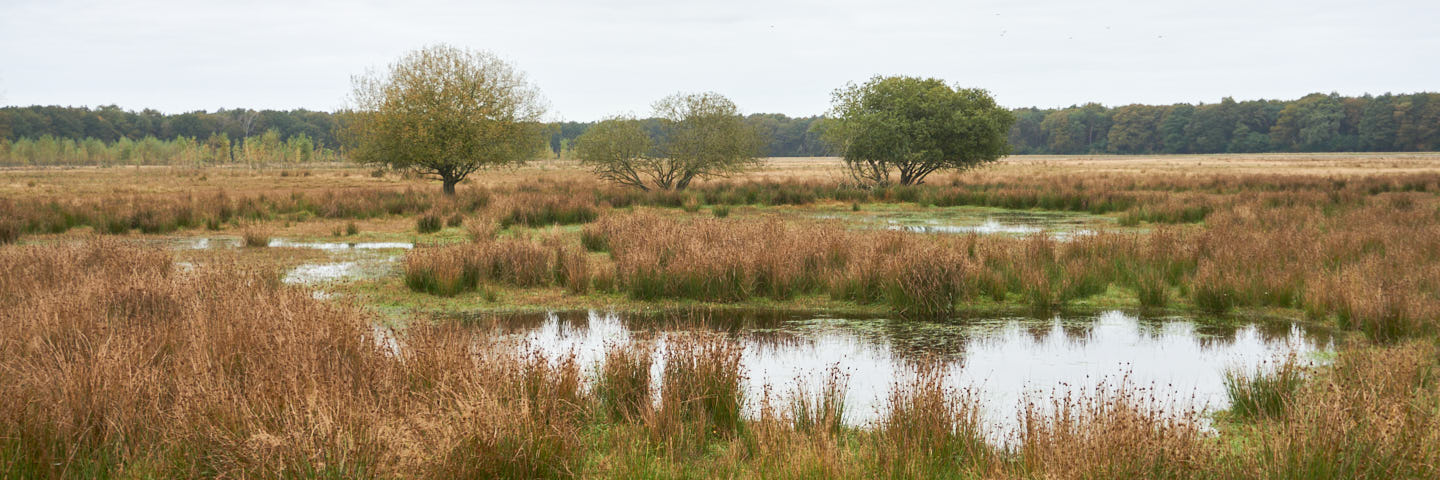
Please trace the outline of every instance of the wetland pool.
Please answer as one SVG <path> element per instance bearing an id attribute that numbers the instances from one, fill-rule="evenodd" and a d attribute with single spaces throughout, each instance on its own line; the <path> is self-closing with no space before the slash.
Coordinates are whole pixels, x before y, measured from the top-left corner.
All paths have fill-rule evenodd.
<path id="1" fill-rule="evenodd" d="M 1002 318 L 951 323 L 832 318 L 801 314 L 713 314 L 691 321 L 587 311 L 524 315 L 493 316 L 473 323 L 521 349 L 538 351 L 553 359 L 572 353 L 588 372 L 602 362 L 606 346 L 638 341 L 653 341 L 657 348 L 651 374 L 653 384 L 658 386 L 664 363 L 663 349 L 667 338 L 694 333 L 723 335 L 740 345 L 748 412 L 754 415 L 760 397 L 768 387 L 771 400 L 782 406 L 800 385 L 815 393 L 834 368 L 847 377 L 845 423 L 862 427 L 877 419 L 891 389 L 911 371 L 908 365 L 917 360 L 932 359 L 942 362 L 948 385 L 959 391 L 969 390 L 980 401 L 982 418 L 990 434 L 998 435 L 1016 428 L 1021 405 L 1027 400 L 1046 400 L 1054 395 L 1079 394 L 1124 385 L 1156 394 L 1168 409 L 1210 412 L 1228 407 L 1223 377 L 1227 369 L 1250 371 L 1267 368 L 1293 354 L 1303 363 L 1322 361 L 1334 347 L 1330 335 L 1288 322 L 1212 326 L 1181 318 L 1144 319 L 1116 310 L 1089 317 L 1057 318 Z"/>
<path id="2" fill-rule="evenodd" d="M 882 209 L 859 211 L 842 211 L 826 213 L 813 216 L 818 219 L 839 221 L 858 228 L 900 230 L 919 233 L 942 234 L 963 234 L 1025 236 L 1045 231 L 1061 241 L 1078 236 L 1091 234 L 1098 230 L 1114 228 L 1114 220 L 1108 217 L 1081 213 L 1000 209 L 973 207 L 933 207 L 921 210 L 907 209 Z"/>

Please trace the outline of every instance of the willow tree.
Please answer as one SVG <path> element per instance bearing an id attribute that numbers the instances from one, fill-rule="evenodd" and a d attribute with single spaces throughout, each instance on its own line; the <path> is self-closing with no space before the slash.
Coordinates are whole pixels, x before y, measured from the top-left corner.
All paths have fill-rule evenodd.
<path id="1" fill-rule="evenodd" d="M 378 164 L 440 178 L 445 194 L 454 194 L 455 186 L 472 173 L 483 168 L 521 164 L 535 156 L 546 140 L 546 126 L 540 121 L 545 109 L 539 91 L 527 81 L 523 73 L 490 53 L 437 45 L 410 52 L 381 72 L 372 72 L 353 78 L 353 109 L 342 116 L 342 138 L 352 159 L 363 163 Z"/>
<path id="2" fill-rule="evenodd" d="M 1009 152 L 1007 137 L 1015 117 L 1010 111 L 997 105 L 987 91 L 979 89 L 953 88 L 940 79 L 899 76 L 887 77 L 877 76 L 862 85 L 851 84 L 834 92 L 832 108 L 826 118 L 824 136 L 842 156 L 852 176 L 859 181 L 880 185 L 891 184 L 892 173 L 898 173 L 898 184 L 909 185 L 922 183 L 927 175 L 939 170 L 964 170 L 997 160 Z"/>
<path id="3" fill-rule="evenodd" d="M 765 144 L 763 137 L 754 126 L 745 121 L 732 101 L 716 93 L 674 94 L 654 104 L 655 128 L 653 132 L 640 121 L 629 117 L 613 117 L 596 124 L 576 139 L 576 152 L 582 163 L 591 167 L 602 179 L 642 189 L 682 190 L 698 179 L 729 176 L 759 163 Z"/>

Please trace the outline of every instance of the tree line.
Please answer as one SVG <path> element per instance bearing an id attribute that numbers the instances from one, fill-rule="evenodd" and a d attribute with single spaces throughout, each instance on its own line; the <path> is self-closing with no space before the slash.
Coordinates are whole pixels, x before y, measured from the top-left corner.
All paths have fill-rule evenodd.
<path id="1" fill-rule="evenodd" d="M 1264 100 L 1236 101 L 1230 97 L 1214 104 L 1132 105 L 1110 108 L 1095 103 L 1050 110 L 1031 108 L 1015 110 L 1016 124 L 1010 129 L 1009 140 L 1014 154 L 1162 154 L 1213 153 L 1430 151 L 1440 149 L 1440 93 L 1390 94 L 1354 97 L 1315 93 L 1293 101 Z"/>
<path id="2" fill-rule="evenodd" d="M 92 138 L 107 143 L 119 142 L 124 137 L 136 142 L 150 136 L 160 140 L 174 140 L 181 137 L 207 139 L 214 135 L 223 134 L 231 139 L 243 139 L 274 130 L 283 142 L 296 135 L 304 135 L 321 147 L 335 149 L 340 145 L 335 135 L 337 121 L 332 113 L 304 110 L 278 111 L 274 110 L 222 109 L 214 112 L 200 111 L 177 114 L 165 114 L 154 110 L 128 111 L 112 105 L 95 108 L 48 106 L 0 107 L 0 138 L 16 141 L 22 138 L 37 139 L 46 135 L 60 139 L 82 140 Z"/>
<path id="3" fill-rule="evenodd" d="M 194 166 L 224 164 L 269 165 L 343 161 L 337 150 L 320 146 L 305 134 L 295 134 L 283 140 L 277 130 L 271 129 L 261 134 L 232 142 L 226 133 L 213 134 L 207 138 L 180 136 L 165 141 L 151 135 L 135 141 L 127 137 L 108 143 L 93 137 L 81 139 L 63 138 L 46 135 L 36 138 L 23 137 L 14 141 L 0 140 L 0 166 L 97 166 L 152 165 Z"/>
<path id="4" fill-rule="evenodd" d="M 87 107 L 29 106 L 0 108 L 0 143 L 43 142 L 47 142 L 85 144 L 93 151 L 97 144 L 112 146 L 125 138 L 132 142 L 142 142 L 151 137 L 161 142 L 175 141 L 183 137 L 202 143 L 220 135 L 239 148 L 246 138 L 261 136 L 273 131 L 280 142 L 288 142 L 294 137 L 303 136 L 319 149 L 338 150 L 340 145 L 337 114 L 305 110 L 278 111 L 237 109 L 166 114 L 154 110 L 128 111 L 115 106 Z M 791 117 L 781 114 L 750 114 L 745 119 L 765 134 L 768 140 L 765 150 L 766 155 L 788 157 L 823 156 L 831 154 L 814 127 L 820 116 Z M 597 122 L 554 122 L 549 124 L 550 149 L 559 157 L 573 152 L 574 140 Z M 657 133 L 661 129 L 659 118 L 643 119 L 646 130 Z M 81 164 L 97 163 L 84 161 L 85 156 L 64 158 L 82 158 Z"/>
<path id="5" fill-rule="evenodd" d="M 1391 94 L 1350 97 L 1333 94 L 1313 94 L 1293 101 L 1267 100 L 1237 101 L 1230 98 L 1211 104 L 1135 105 L 1108 107 L 1093 103 L 1056 109 L 1023 108 L 1011 110 L 1017 119 L 1008 136 L 1013 154 L 1113 154 L 1419 151 L 1440 150 L 1440 93 Z M 97 107 L 28 106 L 0 108 L 0 137 L 11 149 L 29 139 L 41 151 L 51 151 L 47 141 L 59 144 L 56 148 L 65 152 L 68 144 L 85 145 L 88 152 L 97 150 L 95 141 L 112 148 L 123 139 L 142 144 L 149 136 L 164 143 L 185 137 L 196 143 L 220 143 L 219 135 L 239 149 L 247 138 L 263 136 L 273 131 L 281 143 L 302 135 L 318 149 L 339 149 L 336 115 L 328 112 L 236 109 L 167 114 L 153 110 L 127 111 L 115 106 Z M 835 154 L 820 137 L 821 116 L 791 117 L 781 114 L 749 114 L 745 119 L 768 138 L 763 153 L 770 156 L 821 156 Z M 557 122 L 549 124 L 550 149 L 558 156 L 570 155 L 575 140 L 596 122 Z M 640 119 L 647 132 L 659 134 L 659 118 Z M 237 163 L 243 159 L 226 154 L 224 158 Z"/>

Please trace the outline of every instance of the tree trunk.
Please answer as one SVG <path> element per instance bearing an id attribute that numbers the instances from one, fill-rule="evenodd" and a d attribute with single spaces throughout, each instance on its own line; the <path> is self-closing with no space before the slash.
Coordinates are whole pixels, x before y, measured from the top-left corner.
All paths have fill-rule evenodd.
<path id="1" fill-rule="evenodd" d="M 446 177 L 442 178 L 443 186 L 443 191 L 445 195 L 450 196 L 455 196 L 455 185 L 459 183 L 460 180 L 454 178 Z"/>

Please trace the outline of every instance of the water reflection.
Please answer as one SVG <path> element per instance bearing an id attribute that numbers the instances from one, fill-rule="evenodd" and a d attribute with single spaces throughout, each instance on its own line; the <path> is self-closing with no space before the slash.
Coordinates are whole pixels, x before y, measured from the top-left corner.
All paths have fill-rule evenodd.
<path id="1" fill-rule="evenodd" d="M 983 234 L 999 234 L 1026 235 L 1040 232 L 1042 228 L 1029 224 L 1010 224 L 1002 223 L 992 218 L 988 218 L 978 225 L 947 225 L 934 221 L 919 225 L 909 225 L 891 220 L 891 229 L 903 229 L 909 231 L 923 233 L 947 233 L 964 234 L 968 233 Z"/>
<path id="2" fill-rule="evenodd" d="M 956 208 L 941 208 L 912 211 L 851 212 L 820 215 L 816 218 L 836 219 L 869 228 L 880 228 L 930 234 L 961 234 L 1026 236 L 1043 232 L 1063 241 L 1079 236 L 1095 234 L 1095 228 L 1103 228 L 1111 222 L 1110 218 L 1069 212 L 1027 211 L 1014 211 L 960 207 Z"/>
<path id="3" fill-rule="evenodd" d="M 656 342 L 660 357 L 667 337 L 688 332 L 720 333 L 742 344 L 747 391 L 755 400 L 767 387 L 783 399 L 802 384 L 814 391 L 833 366 L 849 375 L 846 422 L 859 425 L 875 419 L 892 385 L 908 371 L 907 362 L 937 358 L 945 363 L 955 388 L 975 388 L 982 400 L 987 424 L 1001 431 L 1014 427 L 1022 398 L 1092 391 L 1109 378 L 1112 385 L 1123 376 L 1134 386 L 1149 387 L 1172 400 L 1171 408 L 1208 410 L 1226 407 L 1222 373 L 1228 368 L 1255 369 L 1270 360 L 1292 354 L 1308 359 L 1308 353 L 1331 348 L 1331 340 L 1326 333 L 1308 331 L 1296 324 L 1253 324 L 1236 327 L 1206 326 L 1182 319 L 1142 319 L 1116 310 L 1087 318 L 1022 319 L 1016 318 L 961 323 L 936 323 L 862 319 L 819 318 L 795 313 L 671 316 L 624 316 L 593 311 L 471 319 L 480 328 L 489 328 L 497 335 L 554 356 L 573 352 L 585 366 L 601 362 L 606 346 L 640 340 Z M 652 371 L 656 383 L 661 370 L 662 356 Z"/>
<path id="4" fill-rule="evenodd" d="M 282 239 L 273 239 L 268 242 L 268 247 L 287 248 L 305 248 L 332 251 L 354 249 L 410 249 L 414 247 L 413 242 L 301 242 Z"/>
<path id="5" fill-rule="evenodd" d="M 347 250 L 373 250 L 396 249 L 414 249 L 414 242 L 311 242 L 299 241 L 276 238 L 269 241 L 267 246 L 277 248 L 300 248 L 322 250 L 331 252 Z M 169 240 L 174 248 L 184 250 L 201 250 L 215 248 L 238 248 L 243 246 L 243 240 L 237 237 L 230 237 L 219 236 L 215 237 L 177 237 Z"/>
<path id="6" fill-rule="evenodd" d="M 360 262 L 349 261 L 345 262 L 300 265 L 288 272 L 283 279 L 284 283 L 296 284 L 317 283 L 332 281 L 357 276 L 361 270 Z"/>
<path id="7" fill-rule="evenodd" d="M 314 285 L 332 282 L 346 281 L 383 276 L 392 272 L 401 257 L 395 255 L 379 256 L 365 256 L 349 255 L 344 258 L 355 258 L 355 260 L 301 264 L 287 272 L 282 281 L 288 284 Z"/>

